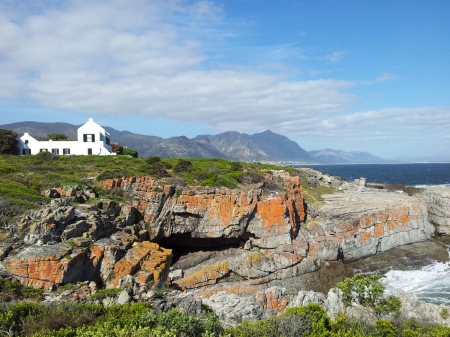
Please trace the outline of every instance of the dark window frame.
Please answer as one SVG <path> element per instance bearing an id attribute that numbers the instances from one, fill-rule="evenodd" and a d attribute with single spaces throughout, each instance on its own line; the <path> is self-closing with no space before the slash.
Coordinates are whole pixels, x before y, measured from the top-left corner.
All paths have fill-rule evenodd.
<path id="1" fill-rule="evenodd" d="M 83 134 L 83 142 L 95 142 L 95 134 Z M 89 140 L 88 138 L 89 135 Z"/>

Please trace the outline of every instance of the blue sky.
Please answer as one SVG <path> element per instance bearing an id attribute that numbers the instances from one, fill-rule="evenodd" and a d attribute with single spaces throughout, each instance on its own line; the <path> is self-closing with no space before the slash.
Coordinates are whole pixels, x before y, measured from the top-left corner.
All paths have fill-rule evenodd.
<path id="1" fill-rule="evenodd" d="M 124 0 L 28 1 L 0 0 L 0 125 L 27 120 L 81 124 L 91 117 L 100 124 L 137 133 L 167 137 L 184 135 L 213 134 L 232 130 L 251 134 L 269 129 L 289 137 L 307 150 L 327 148 L 366 151 L 388 158 L 403 155 L 419 156 L 450 153 L 450 2 L 446 0 L 332 0 L 275 1 L 253 0 L 205 1 L 159 0 Z"/>

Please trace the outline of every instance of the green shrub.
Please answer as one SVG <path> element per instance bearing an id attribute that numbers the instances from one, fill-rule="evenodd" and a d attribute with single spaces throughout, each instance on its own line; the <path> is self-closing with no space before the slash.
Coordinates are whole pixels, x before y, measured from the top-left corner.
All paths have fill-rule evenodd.
<path id="1" fill-rule="evenodd" d="M 161 158 L 158 156 L 151 156 L 149 157 L 145 160 L 147 164 L 153 165 L 154 163 L 161 162 Z"/>
<path id="2" fill-rule="evenodd" d="M 387 337 L 395 337 L 397 334 L 398 329 L 394 326 L 392 322 L 387 320 L 382 320 L 380 319 L 376 321 L 375 327 L 378 336 Z"/>
<path id="3" fill-rule="evenodd" d="M 243 168 L 242 163 L 238 162 L 231 162 L 230 167 L 231 171 L 242 171 Z"/>
<path id="4" fill-rule="evenodd" d="M 132 156 L 130 157 L 138 158 L 138 152 L 136 150 L 129 148 L 124 148 L 122 152 L 123 155 Z"/>
<path id="5" fill-rule="evenodd" d="M 346 306 L 350 306 L 354 303 L 367 307 L 373 308 L 378 316 L 379 315 L 393 313 L 398 316 L 400 315 L 401 302 L 396 296 L 382 297 L 385 287 L 379 281 L 381 277 L 380 275 L 369 275 L 357 274 L 350 278 L 347 278 L 343 281 L 339 283 L 335 286 L 343 292 L 343 301 Z"/>
<path id="6" fill-rule="evenodd" d="M 32 335 L 37 333 L 44 334 L 50 333 L 52 331 L 67 327 L 76 328 L 93 324 L 99 316 L 103 314 L 104 310 L 102 306 L 83 304 L 67 303 L 63 303 L 55 306 L 49 306 L 47 305 L 41 306 L 39 312 L 36 312 L 32 315 L 27 315 L 23 322 L 23 328 L 25 335 Z"/>
<path id="7" fill-rule="evenodd" d="M 119 288 L 115 288 L 111 289 L 101 289 L 99 290 L 89 298 L 92 300 L 102 300 L 108 297 L 114 297 L 118 295 L 121 291 L 121 289 Z"/>
<path id="8" fill-rule="evenodd" d="M 181 159 L 180 159 L 175 166 L 174 171 L 178 173 L 185 172 L 191 167 L 193 166 L 191 162 L 187 160 Z"/>

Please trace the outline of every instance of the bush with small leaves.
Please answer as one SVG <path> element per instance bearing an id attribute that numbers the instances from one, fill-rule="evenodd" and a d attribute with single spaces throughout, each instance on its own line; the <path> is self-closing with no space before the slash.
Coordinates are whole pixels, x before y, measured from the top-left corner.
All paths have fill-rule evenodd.
<path id="1" fill-rule="evenodd" d="M 193 166 L 191 162 L 187 160 L 181 159 L 180 159 L 175 166 L 174 171 L 178 173 L 185 172 L 191 167 Z"/>
<path id="2" fill-rule="evenodd" d="M 145 160 L 148 164 L 152 165 L 158 162 L 161 162 L 161 158 L 158 156 L 151 156 L 149 157 Z"/>
<path id="3" fill-rule="evenodd" d="M 337 283 L 336 288 L 341 290 L 343 294 L 343 301 L 346 306 L 350 306 L 353 304 L 357 304 L 374 309 L 378 316 L 392 313 L 397 316 L 400 316 L 401 301 L 396 296 L 382 297 L 382 296 L 386 287 L 379 282 L 381 275 L 369 275 L 357 274 L 350 278 L 346 278 L 344 281 Z"/>

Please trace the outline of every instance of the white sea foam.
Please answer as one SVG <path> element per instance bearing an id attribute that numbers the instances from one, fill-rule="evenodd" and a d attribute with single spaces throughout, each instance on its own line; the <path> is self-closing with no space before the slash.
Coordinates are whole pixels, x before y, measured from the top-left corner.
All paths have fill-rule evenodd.
<path id="1" fill-rule="evenodd" d="M 419 270 L 402 271 L 394 270 L 388 272 L 382 280 L 388 294 L 394 294 L 399 292 L 404 292 L 409 295 L 415 294 L 419 300 L 430 303 L 450 305 L 450 265 L 447 261 L 446 263 L 435 262 L 430 265 L 424 267 Z"/>
<path id="2" fill-rule="evenodd" d="M 450 184 L 444 184 L 432 185 L 422 184 L 418 184 L 420 185 L 415 185 L 412 187 L 421 188 L 450 188 Z"/>

